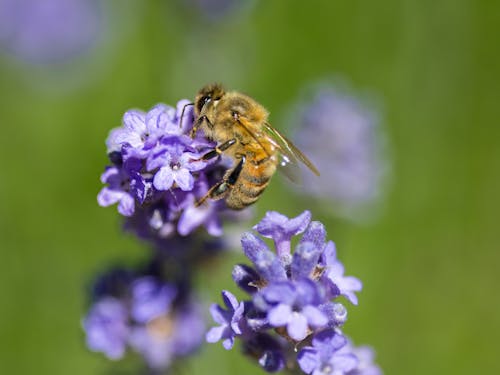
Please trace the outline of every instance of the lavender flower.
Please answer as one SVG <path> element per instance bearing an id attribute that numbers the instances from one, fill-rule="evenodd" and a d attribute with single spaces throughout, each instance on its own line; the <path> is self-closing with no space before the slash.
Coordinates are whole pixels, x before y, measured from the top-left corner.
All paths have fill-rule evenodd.
<path id="1" fill-rule="evenodd" d="M 228 310 L 223 309 L 215 304 L 212 305 L 210 310 L 212 316 L 216 322 L 221 325 L 217 327 L 214 327 L 207 333 L 206 338 L 207 342 L 216 342 L 222 339 L 224 348 L 230 350 L 234 343 L 234 337 L 242 333 L 239 323 L 242 318 L 244 309 L 244 304 L 237 301 L 236 297 L 227 291 L 223 291 L 222 296 L 227 309 Z"/>
<path id="2" fill-rule="evenodd" d="M 212 236 L 222 235 L 221 215 L 226 214 L 225 202 L 208 200 L 203 205 L 197 206 L 196 202 L 206 194 L 210 187 L 220 180 L 223 174 L 230 166 L 227 160 L 222 158 L 205 161 L 202 157 L 214 147 L 200 132 L 197 138 L 191 139 L 188 135 L 193 123 L 193 110 L 188 100 L 180 100 L 175 108 L 160 103 L 147 112 L 129 110 L 123 117 L 123 126 L 112 130 L 106 142 L 109 158 L 113 165 L 107 167 L 100 180 L 107 185 L 98 193 L 98 202 L 102 207 L 118 203 L 118 211 L 127 218 L 126 227 L 152 240 L 171 237 L 177 234 L 187 236 L 199 227 L 203 225 Z"/>
<path id="3" fill-rule="evenodd" d="M 342 353 L 339 349 L 344 348 L 347 342 L 345 337 L 333 330 L 325 330 L 315 335 L 312 341 L 312 345 L 302 349 L 298 355 L 298 362 L 300 367 L 305 373 L 314 375 L 347 374 L 356 367 L 358 360 L 354 354 L 350 353 Z"/>
<path id="4" fill-rule="evenodd" d="M 102 4 L 98 1 L 72 0 L 0 0 L 0 46 L 17 57 L 35 63 L 47 63 L 56 62 L 76 56 L 84 52 L 97 41 L 103 26 Z"/>
<path id="5" fill-rule="evenodd" d="M 374 351 L 371 347 L 367 346 L 354 347 L 350 341 L 338 352 L 353 353 L 358 360 L 358 362 L 355 368 L 348 372 L 348 375 L 382 375 L 382 371 L 379 366 L 374 363 L 374 358 L 375 356 Z"/>
<path id="6" fill-rule="evenodd" d="M 312 183 L 304 184 L 304 190 L 312 196 L 333 201 L 336 209 L 339 214 L 347 217 L 356 218 L 380 197 L 381 185 L 386 174 L 387 165 L 383 157 L 383 142 L 380 125 L 377 120 L 375 112 L 364 106 L 360 100 L 335 88 L 326 85 L 322 85 L 316 88 L 312 101 L 299 105 L 295 115 L 297 128 L 293 138 L 297 146 L 308 156 L 321 172 L 321 176 Z"/>
<path id="7" fill-rule="evenodd" d="M 361 291 L 361 282 L 356 278 L 344 275 L 344 268 L 336 256 L 334 243 L 326 240 L 326 230 L 320 222 L 311 221 L 311 214 L 306 211 L 292 220 L 276 212 L 268 212 L 263 220 L 254 227 L 261 235 L 274 240 L 276 253 L 272 251 L 262 239 L 250 232 L 243 234 L 241 242 L 244 252 L 254 266 L 238 265 L 233 270 L 234 282 L 250 295 L 250 299 L 239 302 L 227 291 L 222 292 L 227 309 L 214 305 L 211 310 L 213 318 L 220 326 L 212 328 L 207 336 L 208 343 L 223 340 L 223 347 L 231 349 L 236 338 L 241 341 L 244 352 L 257 360 L 266 371 L 273 372 L 286 368 L 291 371 L 298 368 L 309 374 L 353 374 L 361 362 L 340 329 L 347 319 L 346 308 L 336 299 L 343 294 L 351 303 L 357 303 L 356 292 Z M 292 254 L 291 243 L 294 236 L 303 233 Z"/>
<path id="8" fill-rule="evenodd" d="M 127 337 L 129 333 L 129 328 L 127 324 L 127 311 L 125 306 L 121 301 L 112 297 L 108 297 L 100 300 L 93 306 L 83 323 L 84 328 L 87 334 L 87 344 L 89 348 L 94 351 L 102 352 L 110 359 L 118 359 L 122 358 L 125 352 Z"/>
<path id="9" fill-rule="evenodd" d="M 87 345 L 92 350 L 104 353 L 110 359 L 117 360 L 122 358 L 128 348 L 141 354 L 150 368 L 160 370 L 168 368 L 173 361 L 196 350 L 201 344 L 205 330 L 202 312 L 199 305 L 194 300 L 184 281 L 166 282 L 161 274 L 154 272 L 124 272 L 120 270 L 113 270 L 98 279 L 94 288 L 93 305 L 82 324 L 87 336 Z M 155 259 L 155 268 L 163 268 Z"/>

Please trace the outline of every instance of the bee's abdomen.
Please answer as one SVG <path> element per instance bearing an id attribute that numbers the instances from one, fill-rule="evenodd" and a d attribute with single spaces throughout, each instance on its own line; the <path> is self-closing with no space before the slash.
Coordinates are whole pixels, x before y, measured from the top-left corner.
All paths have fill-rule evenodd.
<path id="1" fill-rule="evenodd" d="M 244 166 L 238 178 L 226 200 L 227 206 L 233 209 L 240 209 L 244 208 L 258 200 L 258 199 L 269 183 L 270 180 L 276 169 L 275 163 L 269 160 L 268 162 L 258 164 L 248 163 Z"/>

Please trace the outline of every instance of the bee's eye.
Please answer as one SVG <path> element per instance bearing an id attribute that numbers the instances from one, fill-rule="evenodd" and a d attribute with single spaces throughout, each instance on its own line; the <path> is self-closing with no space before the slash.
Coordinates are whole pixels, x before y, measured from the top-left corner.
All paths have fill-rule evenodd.
<path id="1" fill-rule="evenodd" d="M 210 101 L 211 100 L 211 96 L 209 95 L 205 96 L 202 99 L 202 104 L 204 105 Z"/>
<path id="2" fill-rule="evenodd" d="M 200 113 L 201 111 L 206 104 L 211 101 L 211 95 L 206 95 L 201 98 L 197 108 Z"/>

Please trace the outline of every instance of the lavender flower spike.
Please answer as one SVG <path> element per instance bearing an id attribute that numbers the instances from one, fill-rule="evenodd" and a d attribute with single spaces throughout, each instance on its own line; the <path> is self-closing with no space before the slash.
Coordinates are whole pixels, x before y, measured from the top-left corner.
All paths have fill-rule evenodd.
<path id="1" fill-rule="evenodd" d="M 345 277 L 343 267 L 336 257 L 335 247 L 332 241 L 326 242 L 326 230 L 322 222 L 312 221 L 310 212 L 306 211 L 292 220 L 276 212 L 268 212 L 263 220 L 253 228 L 264 237 L 272 238 L 275 244 L 274 249 L 270 248 L 262 238 L 248 231 L 242 235 L 241 242 L 244 253 L 253 265 L 237 265 L 233 270 L 233 280 L 245 292 L 249 294 L 249 299 L 239 302 L 226 290 L 223 294 L 227 311 L 216 305 L 212 307 L 213 318 L 221 326 L 212 328 L 206 338 L 209 343 L 223 339 L 225 349 L 232 348 L 235 340 L 239 340 L 244 353 L 255 361 L 267 372 L 286 371 L 296 374 L 299 369 L 308 374 L 319 375 L 372 375 L 369 371 L 379 369 L 371 364 L 370 358 L 364 359 L 357 355 L 356 348 L 351 347 L 341 329 L 347 319 L 347 309 L 336 299 L 342 294 L 356 304 L 357 300 L 355 293 L 361 289 L 361 282 L 353 277 Z M 291 249 L 292 236 L 303 233 L 298 240 L 295 249 Z"/>
<path id="2" fill-rule="evenodd" d="M 100 180 L 108 186 L 104 186 L 98 195 L 98 201 L 101 206 L 109 206 L 118 202 L 118 212 L 127 217 L 126 228 L 155 243 L 177 235 L 188 236 L 199 227 L 203 225 L 212 236 L 222 235 L 222 215 L 229 211 L 224 201 L 207 200 L 201 205 L 196 205 L 213 185 L 220 181 L 221 177 L 230 166 L 221 157 L 203 161 L 203 156 L 216 146 L 200 133 L 194 138 L 189 137 L 194 119 L 193 106 L 186 106 L 190 101 L 180 100 L 175 108 L 164 104 L 158 104 L 148 111 L 130 110 L 124 114 L 121 127 L 111 130 L 106 142 L 108 155 L 112 165 L 107 167 Z"/>
<path id="3" fill-rule="evenodd" d="M 166 265 L 154 264 L 149 271 L 130 272 L 120 269 L 109 272 L 98 279 L 93 289 L 93 305 L 82 324 L 87 337 L 87 345 L 91 350 L 101 352 L 111 359 L 121 359 L 129 348 L 141 355 L 150 369 L 165 370 L 176 360 L 196 350 L 202 342 L 205 329 L 203 317 L 199 304 L 195 302 L 183 280 L 167 282 L 156 268 Z"/>

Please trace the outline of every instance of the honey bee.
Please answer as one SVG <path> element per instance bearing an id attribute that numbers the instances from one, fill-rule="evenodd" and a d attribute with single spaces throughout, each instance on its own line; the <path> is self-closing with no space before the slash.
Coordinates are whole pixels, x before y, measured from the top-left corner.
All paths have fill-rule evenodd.
<path id="1" fill-rule="evenodd" d="M 233 209 L 242 209 L 257 201 L 259 197 L 267 186 L 279 165 L 294 169 L 299 160 L 315 174 L 319 176 L 318 170 L 291 142 L 268 123 L 268 113 L 266 109 L 252 98 L 236 91 L 227 91 L 219 84 L 208 84 L 197 93 L 194 104 L 195 120 L 190 136 L 194 138 L 198 130 L 202 129 L 207 138 L 217 142 L 217 146 L 202 157 L 204 161 L 218 156 L 223 153 L 234 160 L 234 166 L 225 173 L 222 180 L 209 189 L 206 195 L 197 202 L 198 206 L 209 198 L 214 200 L 225 199 L 227 206 Z"/>

